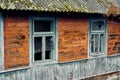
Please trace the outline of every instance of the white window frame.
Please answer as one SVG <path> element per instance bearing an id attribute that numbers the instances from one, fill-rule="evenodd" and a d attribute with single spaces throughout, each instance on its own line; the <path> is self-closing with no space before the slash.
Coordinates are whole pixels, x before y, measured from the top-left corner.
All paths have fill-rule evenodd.
<path id="1" fill-rule="evenodd" d="M 4 27 L 3 16 L 1 12 L 0 13 L 0 62 L 1 60 L 0 65 L 0 71 L 3 70 L 4 70 Z"/>
<path id="2" fill-rule="evenodd" d="M 90 26 L 89 27 L 89 37 L 88 44 L 89 42 L 88 46 L 89 45 L 88 49 L 89 47 L 88 54 L 89 52 L 88 56 L 91 57 L 97 57 L 106 56 L 107 54 L 107 26 L 106 21 L 107 23 L 106 19 L 100 18 L 92 18 L 94 19 L 90 19 L 89 22 Z M 96 34 L 100 36 L 100 34 L 104 34 L 105 38 L 104 36 L 104 44 L 105 42 L 104 47 L 104 53 L 100 52 L 98 53 L 94 52 L 96 53 L 92 53 L 91 48 L 91 35 L 94 35 L 92 34 Z M 104 30 L 92 30 L 92 22 L 95 21 L 104 21 Z M 98 48 L 99 48 L 99 47 L 98 46 Z"/>
<path id="3" fill-rule="evenodd" d="M 57 63 L 58 56 L 57 52 L 58 54 L 58 33 L 57 22 L 57 18 L 55 17 L 31 17 L 31 21 L 30 36 L 30 46 L 31 44 L 30 48 L 30 52 L 31 54 L 30 63 L 31 61 L 30 65 L 37 65 L 35 64 L 40 65 L 48 64 Z M 45 39 L 46 36 L 53 36 L 54 40 L 53 42 L 54 48 L 53 55 L 53 59 L 45 60 L 45 58 L 44 54 L 45 56 L 45 53 L 43 53 L 44 55 L 41 57 L 44 57 L 44 59 L 42 60 L 35 61 L 34 58 L 34 37 L 42 37 L 43 41 L 44 42 L 42 42 L 44 46 L 45 44 L 44 45 L 45 41 L 44 43 Z M 51 24 L 53 32 L 34 32 L 34 27 L 33 29 L 34 25 L 34 20 L 39 20 L 43 21 L 41 20 L 48 21 L 52 21 L 52 25 L 53 24 L 52 26 Z M 44 49 L 43 49 L 44 51 L 46 50 Z"/>

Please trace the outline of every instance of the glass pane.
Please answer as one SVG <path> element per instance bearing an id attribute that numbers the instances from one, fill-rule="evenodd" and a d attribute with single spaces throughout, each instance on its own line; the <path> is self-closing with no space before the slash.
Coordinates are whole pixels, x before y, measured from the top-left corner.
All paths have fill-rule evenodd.
<path id="1" fill-rule="evenodd" d="M 98 52 L 99 40 L 99 35 L 97 34 L 94 35 L 95 39 L 95 52 Z"/>
<path id="2" fill-rule="evenodd" d="M 104 40 L 104 34 L 100 34 L 100 52 L 104 53 L 105 43 L 104 45 L 105 40 L 104 42 L 105 38 Z"/>
<path id="3" fill-rule="evenodd" d="M 93 21 L 92 24 L 92 31 L 95 31 L 104 30 L 104 21 Z"/>
<path id="4" fill-rule="evenodd" d="M 47 38 L 46 36 L 46 44 L 44 45 L 46 45 L 45 58 L 46 59 L 52 59 L 53 54 L 52 56 L 53 50 L 53 37 L 52 36 L 48 36 Z"/>
<path id="5" fill-rule="evenodd" d="M 94 41 L 91 41 L 91 52 L 94 53 Z"/>
<path id="6" fill-rule="evenodd" d="M 94 53 L 98 53 L 99 40 L 99 35 L 97 34 L 92 34 L 91 37 L 91 52 Z"/>
<path id="7" fill-rule="evenodd" d="M 94 53 L 94 35 L 91 35 L 91 52 Z"/>
<path id="8" fill-rule="evenodd" d="M 34 23 L 34 32 L 50 32 L 51 30 L 51 22 L 49 21 L 37 20 L 35 20 Z"/>
<path id="9" fill-rule="evenodd" d="M 35 51 L 34 55 L 34 59 L 35 61 L 40 60 L 42 60 L 42 37 L 34 37 L 34 51 L 35 49 L 34 53 Z"/>

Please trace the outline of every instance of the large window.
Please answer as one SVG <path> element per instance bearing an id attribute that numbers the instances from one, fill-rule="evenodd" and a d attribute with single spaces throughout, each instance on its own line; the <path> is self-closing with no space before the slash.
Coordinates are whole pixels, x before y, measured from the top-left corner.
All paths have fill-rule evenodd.
<path id="1" fill-rule="evenodd" d="M 90 24 L 89 37 L 90 35 L 89 40 L 89 48 L 90 54 L 88 55 L 93 56 L 98 56 L 104 54 L 105 54 L 106 50 L 106 43 L 107 45 L 106 40 L 106 27 L 105 20 L 103 19 L 92 19 L 91 21 L 90 19 Z"/>
<path id="2" fill-rule="evenodd" d="M 33 57 L 33 61 L 35 62 L 39 61 L 43 62 L 44 61 L 49 61 L 56 60 L 56 48 L 57 50 L 56 42 L 57 44 L 56 39 L 56 31 L 57 33 L 56 29 L 57 31 L 56 26 L 56 20 L 53 18 L 33 18 L 32 23 L 32 42 L 33 48 L 32 46 L 33 52 L 32 50 L 33 54 L 32 52 L 33 56 L 31 57 Z"/>

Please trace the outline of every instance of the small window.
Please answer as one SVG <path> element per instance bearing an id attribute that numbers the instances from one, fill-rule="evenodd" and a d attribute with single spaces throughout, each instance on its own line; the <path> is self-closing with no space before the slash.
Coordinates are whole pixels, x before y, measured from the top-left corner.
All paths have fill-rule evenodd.
<path id="1" fill-rule="evenodd" d="M 95 55 L 93 56 L 98 55 L 105 54 L 106 48 L 106 31 L 105 20 L 91 20 L 90 22 L 91 26 L 90 24 L 90 30 L 89 34 L 90 36 L 89 43 L 89 47 L 90 55 Z"/>
<path id="2" fill-rule="evenodd" d="M 32 33 L 33 31 L 32 35 L 33 51 L 33 61 L 43 61 L 54 60 L 56 59 L 55 55 L 56 57 L 56 35 L 55 31 L 56 33 L 55 19 L 50 19 L 52 18 L 48 19 L 44 18 L 45 19 L 41 18 L 43 19 L 39 18 L 41 19 L 36 18 L 38 19 L 33 19 Z"/>

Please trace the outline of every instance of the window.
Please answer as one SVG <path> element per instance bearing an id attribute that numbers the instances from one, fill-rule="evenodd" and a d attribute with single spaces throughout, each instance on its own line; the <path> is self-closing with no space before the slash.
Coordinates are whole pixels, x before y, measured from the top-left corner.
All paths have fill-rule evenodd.
<path id="1" fill-rule="evenodd" d="M 41 61 L 41 62 L 46 61 L 56 60 L 56 53 L 57 45 L 56 47 L 57 42 L 56 37 L 56 31 L 57 33 L 56 29 L 57 31 L 56 26 L 56 20 L 53 18 L 33 18 L 32 23 L 32 42 L 33 48 L 32 46 L 33 52 L 32 50 L 33 54 L 32 52 L 33 56 L 32 55 L 33 59 L 34 62 Z"/>
<path id="2" fill-rule="evenodd" d="M 89 40 L 89 48 L 90 54 L 88 55 L 93 56 L 98 56 L 104 54 L 105 54 L 106 48 L 106 29 L 105 20 L 103 19 L 99 19 L 101 20 L 97 19 L 95 20 L 94 18 L 94 20 L 90 20 L 90 24 L 89 37 L 90 35 Z"/>

